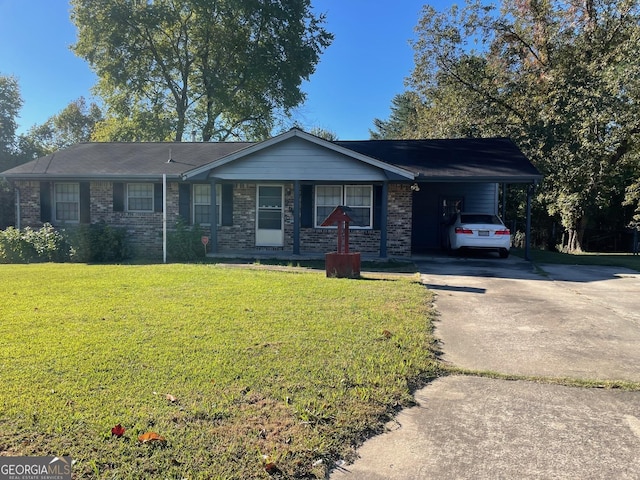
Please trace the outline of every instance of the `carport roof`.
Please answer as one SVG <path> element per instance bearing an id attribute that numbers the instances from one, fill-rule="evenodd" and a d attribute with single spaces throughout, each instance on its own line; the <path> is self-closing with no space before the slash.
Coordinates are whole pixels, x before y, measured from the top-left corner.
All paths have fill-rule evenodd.
<path id="1" fill-rule="evenodd" d="M 341 146 L 411 171 L 416 175 L 416 180 L 426 182 L 452 182 L 456 181 L 475 182 L 534 183 L 543 177 L 536 168 L 509 138 L 459 138 L 459 139 L 338 141 L 333 142 Z"/>

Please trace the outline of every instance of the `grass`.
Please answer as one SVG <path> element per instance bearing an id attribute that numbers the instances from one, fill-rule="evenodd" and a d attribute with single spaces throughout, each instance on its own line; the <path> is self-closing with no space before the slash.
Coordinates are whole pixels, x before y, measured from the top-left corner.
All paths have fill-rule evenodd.
<path id="1" fill-rule="evenodd" d="M 273 463 L 284 478 L 324 478 L 333 461 L 352 455 L 353 447 L 381 428 L 399 408 L 413 404 L 412 391 L 438 373 L 431 333 L 431 294 L 412 276 L 375 275 L 358 280 L 328 279 L 323 272 L 285 271 L 212 265 L 131 265 L 127 266 L 38 264 L 34 265 L 0 265 L 0 295 L 3 300 L 0 328 L 0 455 L 70 455 L 75 461 L 73 478 L 190 478 L 229 479 L 270 478 L 264 464 Z M 140 443 L 137 436 L 152 431 L 167 439 L 163 442 Z M 111 436 L 111 428 L 120 423 L 126 430 L 122 437 Z"/>
<path id="2" fill-rule="evenodd" d="M 538 264 L 557 264 L 580 265 L 611 266 L 622 267 L 640 271 L 640 255 L 633 255 L 629 253 L 586 253 L 588 252 L 570 254 L 566 253 L 553 252 L 545 250 L 531 249 L 530 256 L 533 263 Z M 524 258 L 524 249 L 513 249 L 510 252 Z"/>
<path id="3" fill-rule="evenodd" d="M 279 266 L 320 270 L 325 271 L 325 259 L 301 259 L 293 260 L 277 258 L 236 258 L 212 257 L 205 259 L 206 263 L 227 264 L 255 265 L 268 266 Z M 361 260 L 361 270 L 368 272 L 410 273 L 417 273 L 418 271 L 414 262 L 410 260 L 404 260 L 391 259 L 387 260 Z"/>
<path id="4" fill-rule="evenodd" d="M 592 388 L 612 390 L 635 391 L 640 393 L 640 382 L 636 382 L 623 380 L 608 380 L 580 379 L 568 377 L 554 377 L 534 375 L 522 375 L 508 374 L 487 370 L 475 370 L 462 368 L 450 365 L 442 365 L 442 371 L 452 375 L 462 375 L 504 380 L 513 381 L 518 380 L 553 385 L 558 385 L 583 388 Z"/>

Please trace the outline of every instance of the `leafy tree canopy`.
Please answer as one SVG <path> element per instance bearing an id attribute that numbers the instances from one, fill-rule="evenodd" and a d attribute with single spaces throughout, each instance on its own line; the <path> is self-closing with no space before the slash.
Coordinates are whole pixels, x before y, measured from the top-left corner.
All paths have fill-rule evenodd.
<path id="1" fill-rule="evenodd" d="M 516 2 L 504 1 L 500 10 L 477 1 L 440 13 L 430 6 L 424 7 L 414 44 L 416 68 L 408 81 L 413 93 L 418 96 L 418 123 L 402 122 L 406 129 L 392 135 L 429 137 L 488 136 L 509 136 L 515 140 L 546 176 L 538 198 L 550 214 L 558 217 L 569 234 L 567 248 L 574 251 L 581 248 L 582 233 L 591 219 L 620 205 L 625 189 L 629 192 L 628 203 L 636 205 L 640 172 L 638 151 L 640 127 L 640 7 L 636 0 L 524 0 Z M 391 121 L 377 125 L 380 132 L 389 127 L 399 128 L 394 121 L 401 111 L 395 103 Z"/>
<path id="2" fill-rule="evenodd" d="M 309 0 L 72 0 L 72 18 L 78 28 L 78 39 L 72 50 L 88 62 L 100 78 L 95 90 L 107 104 L 107 118 L 97 133 L 101 138 L 111 136 L 126 137 L 119 125 L 130 125 L 139 139 L 165 139 L 169 132 L 178 141 L 192 128 L 197 128 L 203 141 L 228 139 L 232 137 L 259 138 L 268 136 L 278 111 L 287 114 L 305 99 L 300 84 L 312 74 L 323 50 L 330 45 L 333 36 L 323 28 L 324 17 L 313 13 Z"/>
<path id="3" fill-rule="evenodd" d="M 8 168 L 10 161 L 10 157 L 14 154 L 15 144 L 15 137 L 17 126 L 17 119 L 19 111 L 23 103 L 20 93 L 18 82 L 15 77 L 0 74 L 0 171 Z"/>

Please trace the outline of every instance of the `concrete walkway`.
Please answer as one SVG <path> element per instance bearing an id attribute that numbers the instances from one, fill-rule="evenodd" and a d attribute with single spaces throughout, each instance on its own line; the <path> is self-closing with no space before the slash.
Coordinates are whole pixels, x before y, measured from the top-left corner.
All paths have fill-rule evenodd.
<path id="1" fill-rule="evenodd" d="M 466 376 L 453 376 L 436 380 L 416 393 L 417 407 L 402 411 L 385 433 L 366 442 L 359 450 L 360 459 L 333 472 L 331 479 L 371 480 L 380 479 L 640 479 L 640 392 L 578 388 L 523 381 L 506 381 Z M 542 266 L 542 273 L 518 258 L 453 258 L 434 256 L 421 263 L 422 281 L 437 294 L 436 307 L 440 314 L 436 326 L 436 335 L 440 340 L 444 361 L 465 368 L 531 376 L 640 381 L 640 273 L 609 267 Z"/>

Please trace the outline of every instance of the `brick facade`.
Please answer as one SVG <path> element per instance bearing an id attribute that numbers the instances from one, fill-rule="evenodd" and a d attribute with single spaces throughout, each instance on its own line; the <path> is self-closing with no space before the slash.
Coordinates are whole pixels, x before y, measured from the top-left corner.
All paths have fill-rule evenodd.
<path id="1" fill-rule="evenodd" d="M 284 225 L 284 245 L 280 247 L 256 247 L 256 183 L 235 183 L 233 190 L 233 221 L 231 226 L 218 226 L 218 248 L 219 252 L 265 251 L 292 252 L 294 224 L 293 211 L 293 183 L 285 184 Z M 113 198 L 113 181 L 92 181 L 90 185 L 90 218 L 92 223 L 104 222 L 112 226 L 126 229 L 127 239 L 138 257 L 156 257 L 162 254 L 162 212 L 126 212 L 114 211 Z M 387 256 L 406 257 L 411 255 L 412 193 L 408 184 L 388 184 L 388 217 Z M 43 225 L 40 216 L 40 182 L 16 181 L 15 185 L 20 191 L 20 204 L 21 226 L 38 228 Z M 336 230 L 332 228 L 300 228 L 300 253 L 323 253 L 335 251 L 337 241 Z M 380 230 L 351 229 L 349 238 L 351 251 L 372 255 L 378 255 L 380 244 Z M 178 221 L 179 189 L 177 182 L 167 182 L 167 225 L 170 229 Z"/>
<path id="2" fill-rule="evenodd" d="M 233 226 L 218 226 L 218 248 L 220 252 L 255 251 L 278 251 L 291 252 L 293 248 L 294 219 L 293 214 L 293 184 L 285 184 L 284 235 L 284 247 L 256 247 L 255 226 L 256 210 L 256 183 L 234 184 Z M 387 255 L 397 257 L 407 257 L 411 255 L 412 192 L 409 185 L 399 184 L 389 184 Z M 335 252 L 337 245 L 336 229 L 332 228 L 300 228 L 300 254 Z M 372 255 L 378 255 L 380 246 L 380 230 L 371 230 L 351 229 L 349 239 L 351 251 Z"/>

